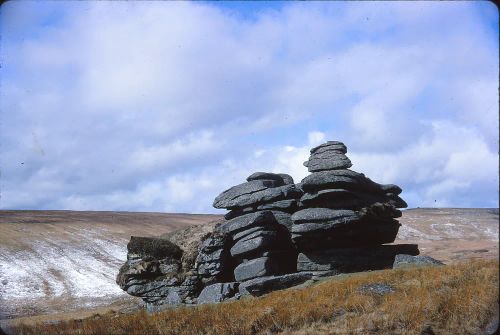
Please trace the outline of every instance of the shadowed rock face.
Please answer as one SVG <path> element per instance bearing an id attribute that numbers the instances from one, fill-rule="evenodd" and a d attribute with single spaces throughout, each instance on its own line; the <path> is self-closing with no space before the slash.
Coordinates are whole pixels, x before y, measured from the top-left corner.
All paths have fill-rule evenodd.
<path id="1" fill-rule="evenodd" d="M 156 310 L 158 306 L 185 303 L 214 303 L 248 294 L 257 296 L 275 290 L 294 286 L 319 277 L 345 273 L 390 268 L 395 264 L 417 262 L 406 258 L 419 254 L 417 245 L 382 245 L 395 241 L 400 225 L 397 219 L 402 213 L 396 208 L 404 208 L 407 204 L 398 196 L 402 189 L 393 184 L 381 185 L 350 169 L 352 163 L 346 155 L 347 147 L 339 141 L 330 141 L 311 149 L 311 157 L 304 164 L 312 174 L 304 178 L 299 184 L 294 184 L 290 175 L 265 172 L 256 172 L 249 176 L 246 182 L 230 188 L 214 198 L 214 207 L 231 210 L 225 216 L 226 220 L 215 225 L 201 234 L 183 232 L 168 236 L 170 240 L 133 238 L 129 244 L 129 259 L 120 271 L 117 281 L 129 294 L 140 296 L 146 301 L 150 310 Z"/>
<path id="2" fill-rule="evenodd" d="M 305 251 L 298 254 L 297 267 L 297 271 L 335 271 L 338 273 L 348 273 L 388 268 L 392 267 L 395 259 L 399 254 L 414 255 L 419 255 L 418 245 L 412 244 L 402 244 L 400 245 L 385 245 L 330 249 L 322 251 Z"/>

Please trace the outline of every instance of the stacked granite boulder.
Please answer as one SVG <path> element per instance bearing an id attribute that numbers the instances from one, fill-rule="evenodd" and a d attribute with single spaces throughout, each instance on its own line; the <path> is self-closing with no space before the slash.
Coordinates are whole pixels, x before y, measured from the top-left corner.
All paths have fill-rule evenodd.
<path id="1" fill-rule="evenodd" d="M 198 250 L 195 266 L 200 279 L 205 286 L 208 285 L 220 282 L 227 282 L 232 280 L 233 276 L 231 272 L 232 267 L 233 267 L 229 252 L 229 244 L 230 246 L 229 236 L 218 231 L 215 230 L 205 238 L 201 243 Z"/>
<path id="2" fill-rule="evenodd" d="M 399 196 L 401 189 L 395 185 L 382 185 L 374 182 L 360 173 L 350 170 L 352 163 L 346 155 L 347 149 L 342 142 L 330 141 L 311 149 L 311 157 L 304 164 L 312 174 L 303 179 L 300 186 L 304 193 L 298 205 L 301 208 L 292 215 L 291 237 L 299 252 L 297 263 L 297 271 L 313 271 L 335 273 L 343 273 L 388 268 L 393 264 L 395 255 L 401 253 L 414 255 L 419 253 L 416 245 L 406 245 L 392 246 L 382 245 L 394 241 L 400 225 L 395 218 L 400 217 L 402 212 L 396 208 L 403 208 L 408 206 Z"/>
<path id="3" fill-rule="evenodd" d="M 347 149 L 342 142 L 330 141 L 312 149 L 310 158 L 304 164 L 311 173 L 297 185 L 288 174 L 257 172 L 249 176 L 246 182 L 230 188 L 215 198 L 213 206 L 229 210 L 223 222 L 211 222 L 199 227 L 192 226 L 184 230 L 165 234 L 160 238 L 132 237 L 128 245 L 127 261 L 120 270 L 116 282 L 129 294 L 142 297 L 149 312 L 177 304 L 214 303 L 238 298 L 244 295 L 258 296 L 276 290 L 299 285 L 307 281 L 335 274 L 390 268 L 400 264 L 425 262 L 411 256 L 419 254 L 417 245 L 387 245 L 395 240 L 400 225 L 396 219 L 402 214 L 398 209 L 408 206 L 399 196 L 401 189 L 395 185 L 381 185 L 350 169 L 352 163 L 346 155 Z"/>
<path id="4" fill-rule="evenodd" d="M 292 177 L 287 174 L 278 174 L 263 172 L 255 172 L 247 178 L 247 182 L 237 185 L 223 192 L 215 198 L 213 205 L 216 208 L 224 208 L 230 210 L 224 217 L 228 220 L 246 214 L 261 211 L 272 211 L 277 221 L 288 228 L 291 228 L 291 214 L 297 210 L 298 199 L 302 196 L 302 191 L 295 185 Z"/>
<path id="5" fill-rule="evenodd" d="M 291 226 L 291 213 L 297 209 L 297 203 L 302 193 L 294 184 L 291 175 L 257 172 L 247 178 L 247 182 L 233 187 L 220 194 L 214 201 L 214 208 L 226 208 L 230 210 L 225 216 L 228 220 L 216 228 L 217 233 L 230 237 L 230 254 L 234 268 L 234 280 L 240 283 L 240 287 L 245 287 L 245 282 L 258 278 L 284 274 L 294 272 L 296 264 L 296 252 L 291 242 L 289 230 Z"/>

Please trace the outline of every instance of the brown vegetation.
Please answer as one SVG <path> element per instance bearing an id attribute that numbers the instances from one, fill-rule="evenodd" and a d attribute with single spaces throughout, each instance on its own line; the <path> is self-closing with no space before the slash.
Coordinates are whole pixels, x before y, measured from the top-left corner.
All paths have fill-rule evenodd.
<path id="1" fill-rule="evenodd" d="M 498 313 L 498 260 L 474 260 L 441 267 L 427 267 L 363 273 L 329 279 L 310 287 L 275 292 L 260 298 L 247 298 L 239 301 L 189 308 L 178 308 L 154 314 L 139 313 L 125 315 L 112 314 L 60 323 L 55 325 L 40 324 L 29 326 L 20 326 L 15 329 L 18 334 L 248 334 L 429 334 L 480 334 L 482 330 Z M 395 288 L 394 292 L 383 295 L 358 291 L 359 287 L 371 283 L 385 283 Z"/>

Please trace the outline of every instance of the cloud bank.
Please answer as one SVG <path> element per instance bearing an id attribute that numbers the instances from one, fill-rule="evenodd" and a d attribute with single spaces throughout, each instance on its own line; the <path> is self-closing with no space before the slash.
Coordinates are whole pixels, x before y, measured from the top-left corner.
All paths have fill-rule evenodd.
<path id="1" fill-rule="evenodd" d="M 302 164 L 311 146 L 325 140 L 340 140 L 347 144 L 354 170 L 365 173 L 375 181 L 399 184 L 410 207 L 448 206 L 457 207 L 498 207 L 498 12 L 492 3 L 452 2 L 338 2 L 288 3 L 248 8 L 242 3 L 160 2 L 48 2 L 41 4 L 25 1 L 7 3 L 2 6 L 0 164 L 1 209 L 45 209 L 216 212 L 211 206 L 213 198 L 224 189 L 241 182 L 253 171 L 287 172 L 298 181 L 308 174 Z"/>

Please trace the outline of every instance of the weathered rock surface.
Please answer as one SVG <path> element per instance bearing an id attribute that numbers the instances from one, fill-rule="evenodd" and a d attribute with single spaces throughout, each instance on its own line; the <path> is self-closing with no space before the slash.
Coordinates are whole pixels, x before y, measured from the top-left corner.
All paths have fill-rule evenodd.
<path id="1" fill-rule="evenodd" d="M 383 190 L 383 185 L 374 182 L 361 173 L 346 169 L 341 169 L 339 170 L 330 170 L 315 172 L 304 178 L 301 183 L 302 185 L 302 189 L 306 192 L 313 192 L 325 189 L 342 189 L 354 191 L 360 191 L 368 193 L 381 194 L 390 193 Z M 388 187 L 392 187 L 396 185 L 391 185 Z"/>
<path id="2" fill-rule="evenodd" d="M 233 235 L 253 227 L 260 226 L 267 226 L 271 227 L 277 225 L 276 220 L 272 212 L 268 211 L 258 211 L 260 212 L 251 213 L 240 216 L 230 220 L 224 223 L 218 227 L 219 231 L 224 233 Z"/>
<path id="3" fill-rule="evenodd" d="M 281 200 L 297 198 L 301 196 L 301 191 L 296 188 L 295 185 L 291 184 L 280 186 L 276 186 L 280 184 L 273 180 L 252 180 L 252 181 L 235 186 L 224 192 L 217 197 L 213 204 L 215 208 L 227 208 L 232 209 Z"/>
<path id="4" fill-rule="evenodd" d="M 312 273 L 292 273 L 279 276 L 275 276 L 263 277 L 253 279 L 240 283 L 239 292 L 242 296 L 247 295 L 259 296 L 272 291 L 284 289 L 299 285 L 309 280 L 313 277 Z"/>
<path id="5" fill-rule="evenodd" d="M 369 184 L 369 183 L 363 174 L 358 173 L 351 170 L 342 169 L 340 170 L 331 170 L 315 172 L 304 178 L 301 182 L 301 187 L 306 192 L 312 192 L 324 189 L 343 189 L 352 190 L 361 189 Z"/>
<path id="6" fill-rule="evenodd" d="M 282 178 L 285 185 L 289 185 L 294 184 L 294 180 L 293 180 L 292 176 L 289 175 L 284 173 L 279 173 L 279 174 Z"/>
<path id="7" fill-rule="evenodd" d="M 291 238 L 299 250 L 323 249 L 327 249 L 335 247 L 340 248 L 352 246 L 375 245 L 390 243 L 394 241 L 400 226 L 396 220 L 373 222 L 365 221 L 359 221 L 354 224 L 346 225 L 339 227 L 337 223 L 308 223 L 293 225 Z"/>
<path id="8" fill-rule="evenodd" d="M 218 283 L 207 286 L 203 289 L 199 296 L 197 300 L 198 304 L 213 303 L 218 303 L 233 297 L 238 291 L 238 287 L 239 283 L 237 282 L 231 282 L 227 283 Z"/>
<path id="9" fill-rule="evenodd" d="M 399 268 L 415 266 L 429 266 L 444 265 L 444 263 L 429 256 L 421 255 L 415 256 L 407 254 L 397 254 L 393 264 L 393 268 Z"/>
<path id="10" fill-rule="evenodd" d="M 343 248 L 338 248 L 315 251 L 306 251 L 299 253 L 297 261 L 297 271 L 335 271 L 338 273 L 347 273 L 371 270 L 387 269 L 392 267 L 396 256 L 401 253 L 406 253 L 412 255 L 419 255 L 418 245 L 410 244 L 405 245 L 384 245 Z"/>
<path id="11" fill-rule="evenodd" d="M 318 191 L 305 193 L 301 198 L 299 202 L 299 206 L 305 207 L 338 209 L 347 208 L 359 210 L 374 203 L 381 203 L 393 206 L 395 208 L 406 208 L 407 206 L 406 202 L 396 195 L 391 193 L 381 194 L 377 194 L 362 192 L 356 192 L 344 189 L 323 189 Z"/>
<path id="12" fill-rule="evenodd" d="M 229 235 L 216 229 L 210 234 L 203 239 L 199 246 L 198 253 L 195 264 L 196 271 L 205 285 L 216 282 L 232 280 L 232 268 L 233 264 L 230 257 L 229 250 L 231 239 Z"/>
<path id="13" fill-rule="evenodd" d="M 326 221 L 334 223 L 338 223 L 340 225 L 347 224 L 351 222 L 360 220 L 360 215 L 354 211 L 350 210 L 335 210 L 324 208 L 308 208 L 299 211 L 293 214 L 291 218 L 295 224 L 308 223 L 321 222 Z"/>
<path id="14" fill-rule="evenodd" d="M 333 150 L 335 151 L 339 151 L 343 153 L 347 153 L 347 148 L 344 144 L 344 143 L 337 141 L 327 141 L 327 142 L 317 146 L 311 149 L 310 152 L 311 154 L 324 152 L 325 151 Z"/>
<path id="15" fill-rule="evenodd" d="M 341 151 L 335 151 L 323 151 L 319 153 L 313 153 L 308 161 L 304 162 L 304 166 L 307 167 L 309 172 L 314 172 L 327 170 L 342 169 L 346 169 L 351 168 L 352 164 L 348 157 L 344 155 Z"/>
<path id="16" fill-rule="evenodd" d="M 291 218 L 291 215 L 292 214 L 281 211 L 277 211 L 273 210 L 271 211 L 277 223 L 284 227 L 285 227 L 290 233 L 293 222 Z"/>
<path id="17" fill-rule="evenodd" d="M 252 238 L 247 239 L 243 239 L 237 242 L 230 250 L 231 255 L 237 259 L 241 259 L 248 258 L 252 256 L 265 251 L 274 250 L 278 250 L 283 247 L 278 238 L 276 232 L 262 231 L 258 235 Z"/>
<path id="18" fill-rule="evenodd" d="M 274 255 L 263 257 L 256 258 L 246 262 L 242 263 L 235 268 L 234 272 L 236 280 L 240 282 L 258 277 L 283 274 L 291 270 L 290 266 L 286 266 L 289 262 L 286 258 L 287 255 L 283 255 L 286 257 L 279 257 L 280 255 L 275 253 Z"/>
<path id="19" fill-rule="evenodd" d="M 246 179 L 248 182 L 255 180 L 273 180 L 277 182 L 277 186 L 279 186 L 284 185 L 284 181 L 282 176 L 278 174 L 265 172 L 256 172 L 252 174 Z"/>

